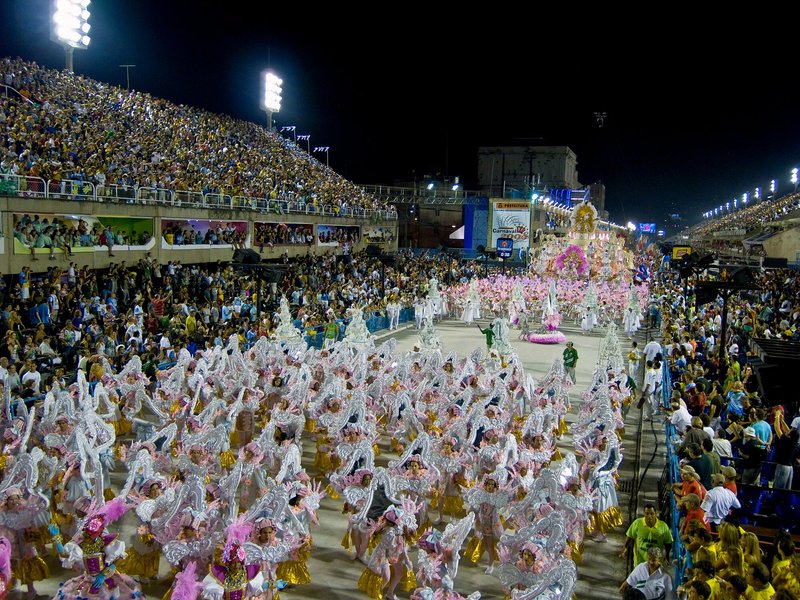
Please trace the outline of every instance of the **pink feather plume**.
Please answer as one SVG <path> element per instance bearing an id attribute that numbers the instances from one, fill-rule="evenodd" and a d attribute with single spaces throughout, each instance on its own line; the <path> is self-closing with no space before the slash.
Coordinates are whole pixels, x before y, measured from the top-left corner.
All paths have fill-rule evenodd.
<path id="1" fill-rule="evenodd" d="M 117 497 L 108 502 L 101 507 L 96 514 L 99 515 L 104 515 L 106 524 L 109 524 L 118 520 L 129 510 L 130 506 L 125 503 L 125 498 Z"/>
<path id="2" fill-rule="evenodd" d="M 196 578 L 196 564 L 193 560 L 183 570 L 175 575 L 175 585 L 171 596 L 172 600 L 196 600 L 199 596 L 202 585 Z"/>
<path id="3" fill-rule="evenodd" d="M 11 552 L 11 542 L 5 537 L 0 537 L 0 575 L 4 578 L 7 583 L 11 578 L 11 564 L 10 560 Z"/>
<path id="4" fill-rule="evenodd" d="M 236 542 L 243 543 L 247 541 L 253 529 L 253 524 L 243 518 L 241 518 L 228 526 L 226 530 L 228 543 L 236 541 Z"/>

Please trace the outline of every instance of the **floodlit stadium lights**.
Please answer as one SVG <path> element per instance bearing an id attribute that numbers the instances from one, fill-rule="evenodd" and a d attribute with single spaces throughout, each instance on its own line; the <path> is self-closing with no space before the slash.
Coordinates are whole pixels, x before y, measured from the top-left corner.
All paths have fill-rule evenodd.
<path id="1" fill-rule="evenodd" d="M 459 183 L 458 185 L 457 183 L 453 185 L 451 189 L 453 190 L 451 191 L 457 191 L 459 187 Z"/>
<path id="2" fill-rule="evenodd" d="M 629 231 L 634 231 L 636 230 L 636 226 L 633 222 L 629 221 L 627 223 L 627 227 Z"/>
<path id="3" fill-rule="evenodd" d="M 776 190 L 776 184 L 775 180 L 771 180 L 770 186 L 770 190 L 773 194 Z"/>
<path id="4" fill-rule="evenodd" d="M 91 0 L 56 0 L 52 17 L 53 25 L 52 32 L 54 40 L 70 48 L 86 49 L 92 40 L 88 35 L 91 27 L 88 21 L 91 14 L 87 9 Z"/>
<path id="5" fill-rule="evenodd" d="M 427 185 L 427 189 L 430 190 L 432 190 L 434 188 L 434 184 L 435 183 L 431 182 Z"/>
<path id="6" fill-rule="evenodd" d="M 264 92 L 262 103 L 262 108 L 268 112 L 272 113 L 280 111 L 282 98 L 281 96 L 283 80 L 270 71 L 263 72 Z"/>
<path id="7" fill-rule="evenodd" d="M 798 168 L 793 168 L 791 172 L 791 183 L 796 184 L 798 183 Z"/>

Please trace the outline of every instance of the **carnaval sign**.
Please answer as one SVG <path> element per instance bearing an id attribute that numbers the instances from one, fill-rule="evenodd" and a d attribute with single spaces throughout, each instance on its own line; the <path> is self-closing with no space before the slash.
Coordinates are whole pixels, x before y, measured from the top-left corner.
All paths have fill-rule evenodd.
<path id="1" fill-rule="evenodd" d="M 496 248 L 498 239 L 503 238 L 512 238 L 515 249 L 528 249 L 530 240 L 530 206 L 529 202 L 497 200 L 493 200 L 491 204 L 492 208 L 490 218 L 491 237 L 488 246 Z"/>

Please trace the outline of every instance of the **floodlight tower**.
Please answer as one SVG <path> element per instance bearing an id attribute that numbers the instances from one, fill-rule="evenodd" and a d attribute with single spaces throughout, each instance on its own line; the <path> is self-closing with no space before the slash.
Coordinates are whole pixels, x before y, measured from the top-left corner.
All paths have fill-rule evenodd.
<path id="1" fill-rule="evenodd" d="M 273 113 L 280 112 L 282 97 L 282 79 L 270 71 L 265 71 L 262 75 L 263 86 L 262 105 L 262 109 L 266 111 L 267 115 L 268 131 L 272 132 L 272 117 Z"/>
<path id="2" fill-rule="evenodd" d="M 73 73 L 73 49 L 88 49 L 91 39 L 88 34 L 91 26 L 88 21 L 90 16 L 88 8 L 91 0 L 53 0 L 53 10 L 51 22 L 51 40 L 63 46 L 65 50 L 65 66 L 68 72 Z"/>

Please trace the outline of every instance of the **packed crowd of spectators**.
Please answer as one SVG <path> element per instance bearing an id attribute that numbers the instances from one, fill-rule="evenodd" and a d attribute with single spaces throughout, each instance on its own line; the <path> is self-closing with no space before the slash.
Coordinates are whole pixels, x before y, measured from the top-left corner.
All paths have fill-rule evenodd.
<path id="1" fill-rule="evenodd" d="M 41 218 L 37 215 L 24 214 L 16 219 L 13 234 L 15 239 L 31 250 L 31 253 L 35 260 L 35 249 L 50 249 L 50 258 L 54 258 L 53 249 L 61 249 L 68 258 L 74 248 L 102 246 L 111 248 L 115 245 L 143 245 L 148 243 L 153 236 L 144 230 L 133 236 L 127 236 L 124 231 L 117 230 L 111 225 L 104 225 L 97 220 L 92 225 L 82 219 Z"/>
<path id="2" fill-rule="evenodd" d="M 288 245 L 306 245 L 310 246 L 314 244 L 314 238 L 313 225 L 307 224 L 296 224 L 256 222 L 254 225 L 254 246 L 257 246 L 263 252 L 264 247 L 270 247 Z"/>
<path id="3" fill-rule="evenodd" d="M 298 201 L 311 206 L 329 205 L 357 209 L 385 210 L 389 207 L 331 170 L 288 140 L 254 123 L 239 120 L 107 84 L 64 71 L 50 70 L 19 58 L 0 59 L 0 81 L 20 92 L 21 96 L 9 94 L 0 99 L 0 180 L 5 175 L 33 176 L 49 181 L 57 190 L 61 181 L 92 182 L 99 196 L 111 195 L 114 186 L 127 190 L 149 187 L 178 193 L 187 191 L 277 200 L 281 202 Z"/>
<path id="4" fill-rule="evenodd" d="M 189 221 L 183 222 L 168 222 L 162 222 L 162 234 L 167 242 L 172 245 L 195 245 L 200 244 L 215 245 L 228 244 L 236 248 L 244 248 L 246 239 L 246 233 L 237 229 L 232 223 L 224 224 L 220 222 L 214 223 L 209 223 L 205 233 L 197 229 L 196 225 Z"/>
<path id="5" fill-rule="evenodd" d="M 10 278 L 0 278 L 0 382 L 16 397 L 32 397 L 46 392 L 55 377 L 68 377 L 80 362 L 93 381 L 101 378 L 106 362 L 118 370 L 133 354 L 139 355 L 151 376 L 159 365 L 172 362 L 181 351 L 192 353 L 238 334 L 243 346 L 261 335 L 272 335 L 279 323 L 276 308 L 282 294 L 290 300 L 293 316 L 302 327 L 310 329 L 334 319 L 347 319 L 347 308 L 358 305 L 365 313 L 386 311 L 386 296 L 394 294 L 409 306 L 416 296 L 424 295 L 431 277 L 439 277 L 441 282 L 470 275 L 475 265 L 456 266 L 438 258 L 400 254 L 396 265 L 386 266 L 364 253 L 338 257 L 332 252 L 321 257 L 309 255 L 293 260 L 280 286 L 262 285 L 261 323 L 256 302 L 258 283 L 246 274 L 234 272 L 230 264 L 184 265 L 174 260 L 163 266 L 149 256 L 129 266 L 124 260 L 105 270 L 93 270 L 70 263 L 66 269 L 50 265 L 45 272 L 34 276 L 29 266 Z M 28 379 L 37 380 L 31 389 L 25 386 Z"/>
<path id="6" fill-rule="evenodd" d="M 706 219 L 700 224 L 690 228 L 689 235 L 696 239 L 711 235 L 716 232 L 739 230 L 750 232 L 762 226 L 767 222 L 779 220 L 800 208 L 800 194 L 795 192 L 774 200 L 755 201 L 718 217 Z"/>
<path id="7" fill-rule="evenodd" d="M 648 310 L 651 325 L 660 325 L 663 339 L 650 341 L 643 350 L 644 376 L 643 403 L 649 393 L 660 399 L 661 361 L 667 361 L 672 385 L 669 408 L 664 409 L 665 418 L 673 424 L 677 436 L 670 441 L 680 459 L 680 481 L 672 485 L 680 515 L 680 536 L 688 553 L 687 578 L 678 590 L 716 588 L 717 596 L 701 595 L 688 597 L 745 598 L 800 598 L 800 559 L 789 531 L 780 530 L 772 543 L 772 555 L 761 554 L 757 535 L 739 528 L 741 518 L 748 516 L 740 498 L 742 486 L 759 486 L 777 489 L 795 489 L 794 469 L 798 464 L 800 433 L 800 406 L 794 397 L 771 398 L 773 405 L 760 396 L 760 387 L 751 362 L 756 353 L 751 341 L 757 337 L 779 337 L 796 341 L 800 332 L 800 308 L 797 304 L 800 281 L 796 272 L 783 269 L 755 273 L 760 290 L 730 299 L 726 338 L 722 341 L 722 309 L 716 301 L 696 309 L 694 298 L 684 299 L 680 284 L 669 275 L 654 283 L 652 300 Z"/>

